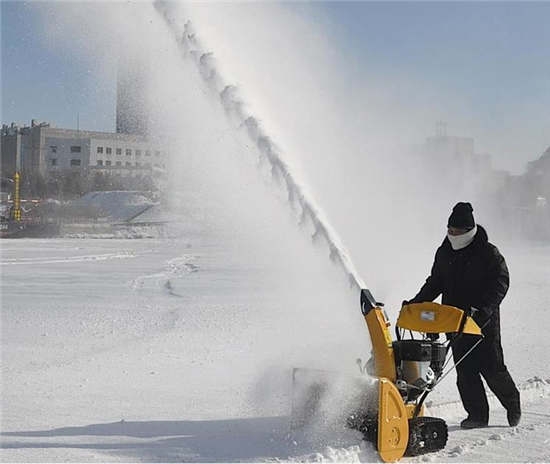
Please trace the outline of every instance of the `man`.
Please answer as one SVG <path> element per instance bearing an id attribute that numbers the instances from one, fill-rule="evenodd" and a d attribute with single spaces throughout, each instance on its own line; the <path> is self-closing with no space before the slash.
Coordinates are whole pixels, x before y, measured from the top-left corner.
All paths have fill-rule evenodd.
<path id="1" fill-rule="evenodd" d="M 431 273 L 417 295 L 407 303 L 434 301 L 441 293 L 443 304 L 454 306 L 466 311 L 482 329 L 484 340 L 463 359 L 480 337 L 462 334 L 451 342 L 454 361 L 457 365 L 457 384 L 463 405 L 469 416 L 461 422 L 461 428 L 474 428 L 488 426 L 489 408 L 485 391 L 481 378 L 482 377 L 507 411 L 507 418 L 510 426 L 516 426 L 521 419 L 520 395 L 504 363 L 500 332 L 500 321 L 499 306 L 509 287 L 509 275 L 505 260 L 496 247 L 488 241 L 488 237 L 484 228 L 475 224 L 471 203 L 460 202 L 455 205 L 448 221 L 448 234 L 437 251 Z"/>

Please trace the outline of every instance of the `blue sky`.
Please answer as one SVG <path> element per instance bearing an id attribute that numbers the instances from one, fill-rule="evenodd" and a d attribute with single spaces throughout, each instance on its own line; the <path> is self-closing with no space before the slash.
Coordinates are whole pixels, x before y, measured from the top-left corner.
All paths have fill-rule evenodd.
<path id="1" fill-rule="evenodd" d="M 529 159 L 538 157 L 550 142 L 550 2 L 529 3 L 525 2 L 405 2 L 306 3 L 288 4 L 325 27 L 326 32 L 338 46 L 347 62 L 359 72 L 398 76 L 405 80 L 420 82 L 463 101 L 480 122 L 480 131 L 487 129 L 496 134 L 521 126 L 517 136 L 525 139 L 526 152 L 516 159 L 503 159 L 503 167 L 518 171 Z M 115 85 L 96 87 L 88 62 L 50 49 L 42 36 L 42 16 L 37 13 L 37 2 L 8 2 L 2 1 L 2 122 L 29 123 L 31 118 L 50 121 L 59 127 L 75 127 L 78 113 L 81 128 L 110 131 L 115 128 Z M 450 115 L 446 119 L 452 129 L 453 121 Z"/>
<path id="2" fill-rule="evenodd" d="M 89 61 L 84 57 L 80 60 L 72 54 L 58 53 L 50 48 L 44 37 L 42 22 L 44 17 L 39 12 L 39 7 L 44 6 L 45 2 L 2 2 L 1 31 L 2 35 L 2 123 L 14 122 L 30 124 L 31 118 L 53 122 L 57 127 L 76 128 L 78 113 L 82 129 L 113 131 L 115 124 L 115 111 L 116 83 L 109 88 L 95 86 L 92 72 L 89 68 Z"/>
<path id="3" fill-rule="evenodd" d="M 483 100 L 494 99 L 501 89 L 509 93 L 508 98 L 548 97 L 541 92 L 549 90 L 548 83 L 550 76 L 550 32 L 548 25 L 550 18 L 550 3 L 507 2 L 503 3 L 461 2 L 396 2 L 374 3 L 332 3 L 323 6 L 338 29 L 334 32 L 349 52 L 359 60 L 376 63 L 380 72 L 401 72 L 414 77 L 424 77 L 433 82 L 439 82 L 468 96 Z M 542 89 L 542 80 L 546 86 Z"/>

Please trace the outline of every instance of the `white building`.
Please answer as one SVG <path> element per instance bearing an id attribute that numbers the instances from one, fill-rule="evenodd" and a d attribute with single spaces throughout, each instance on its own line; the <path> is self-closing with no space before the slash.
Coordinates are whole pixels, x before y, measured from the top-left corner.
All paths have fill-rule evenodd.
<path id="1" fill-rule="evenodd" d="M 99 171 L 127 176 L 138 175 L 151 175 L 155 172 L 161 172 L 166 168 L 167 156 L 160 139 L 139 135 L 54 128 L 45 123 L 38 123 L 33 120 L 31 127 L 18 128 L 15 124 L 2 127 L 1 157 L 2 161 L 2 177 L 12 177 L 15 170 L 30 174 L 40 174 L 46 178 L 62 172 L 79 172 L 84 177 Z"/>
<path id="2" fill-rule="evenodd" d="M 435 182 L 459 194 L 470 194 L 482 190 L 487 190 L 487 183 L 491 181 L 493 174 L 491 156 L 487 154 L 479 154 L 475 152 L 473 137 L 464 137 L 447 135 L 445 125 L 441 123 L 437 127 L 436 135 L 427 138 L 421 149 L 422 163 L 431 173 Z"/>

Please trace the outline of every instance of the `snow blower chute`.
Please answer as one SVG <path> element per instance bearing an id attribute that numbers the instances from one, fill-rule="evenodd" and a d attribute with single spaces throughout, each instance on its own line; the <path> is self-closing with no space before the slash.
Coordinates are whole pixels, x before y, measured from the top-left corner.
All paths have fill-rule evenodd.
<path id="1" fill-rule="evenodd" d="M 429 302 L 404 305 L 400 311 L 396 325 L 396 340 L 392 340 L 389 329 L 390 325 L 381 304 L 377 303 L 369 291 L 364 288 L 360 295 L 361 310 L 367 325 L 372 342 L 372 356 L 365 366 L 359 366 L 362 374 L 343 388 L 340 375 L 330 374 L 340 382 L 340 388 L 333 389 L 334 379 L 326 380 L 326 374 L 315 375 L 316 371 L 294 369 L 294 387 L 309 375 L 317 379 L 312 381 L 307 389 L 299 388 L 302 398 L 293 397 L 292 428 L 303 426 L 308 419 L 314 416 L 313 412 L 321 403 L 327 391 L 332 389 L 330 403 L 338 402 L 340 392 L 347 394 L 344 418 L 347 427 L 360 431 L 366 439 L 373 443 L 383 461 L 389 462 L 398 460 L 405 455 L 412 456 L 437 451 L 445 447 L 448 436 L 447 425 L 443 419 L 424 416 L 424 402 L 427 396 L 452 368 L 444 373 L 448 352 L 454 340 L 464 334 L 478 335 L 480 343 L 482 339 L 481 330 L 471 317 L 456 307 Z M 441 343 L 438 338 L 440 333 L 447 334 L 447 340 Z M 353 407 L 348 401 L 353 396 Z M 364 379 L 371 379 L 370 383 Z"/>

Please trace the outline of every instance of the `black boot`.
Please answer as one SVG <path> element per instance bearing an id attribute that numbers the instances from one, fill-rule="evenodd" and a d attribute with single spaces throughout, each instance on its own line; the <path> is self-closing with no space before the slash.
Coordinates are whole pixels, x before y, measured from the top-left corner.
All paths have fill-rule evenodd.
<path id="1" fill-rule="evenodd" d="M 519 404 L 509 408 L 507 411 L 507 418 L 509 425 L 513 427 L 518 425 L 520 421 L 521 417 L 521 409 Z"/>
<path id="2" fill-rule="evenodd" d="M 460 425 L 461 428 L 466 429 L 483 428 L 488 426 L 488 422 L 486 421 L 468 417 L 461 422 Z"/>

